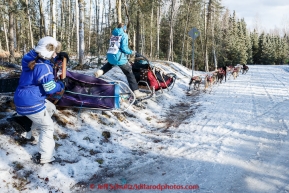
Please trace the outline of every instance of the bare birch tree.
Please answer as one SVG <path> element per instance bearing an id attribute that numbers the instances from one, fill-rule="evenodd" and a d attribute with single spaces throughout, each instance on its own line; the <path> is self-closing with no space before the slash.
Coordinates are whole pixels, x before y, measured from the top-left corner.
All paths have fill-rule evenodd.
<path id="1" fill-rule="evenodd" d="M 110 18 L 111 14 L 111 0 L 109 0 L 108 14 L 108 25 L 111 26 L 111 22 Z"/>
<path id="2" fill-rule="evenodd" d="M 122 23 L 122 19 L 121 10 L 122 4 L 121 0 L 116 0 L 116 4 L 117 16 L 117 21 L 118 23 Z"/>
<path id="3" fill-rule="evenodd" d="M 174 14 L 175 4 L 175 0 L 171 0 L 171 6 L 170 21 L 170 29 L 168 43 L 169 41 L 168 47 L 167 60 L 169 60 L 170 61 L 172 56 L 172 52 L 173 36 L 173 24 Z"/>
<path id="4" fill-rule="evenodd" d="M 80 50 L 79 47 L 80 49 L 79 43 L 80 39 L 79 41 L 79 8 L 78 1 L 80 0 L 75 0 L 75 19 L 76 35 L 76 46 L 77 52 L 77 56 L 78 58 L 80 54 Z"/>
<path id="5" fill-rule="evenodd" d="M 156 54 L 156 58 L 159 59 L 160 45 L 160 30 L 161 14 L 161 0 L 159 0 L 157 10 L 157 41 L 156 39 L 157 43 Z"/>
<path id="6" fill-rule="evenodd" d="M 79 64 L 82 65 L 84 64 L 84 52 L 85 48 L 84 35 L 84 0 L 78 0 L 79 6 Z"/>
<path id="7" fill-rule="evenodd" d="M 27 15 L 29 28 L 30 39 L 31 47 L 32 49 L 34 47 L 33 34 L 32 30 L 31 21 L 30 17 L 29 10 L 28 0 L 26 0 Z"/>
<path id="8" fill-rule="evenodd" d="M 191 4 L 191 0 L 189 0 L 189 3 L 187 7 L 187 12 L 185 26 L 183 36 L 182 49 L 181 53 L 182 51 L 181 56 L 181 65 L 183 62 L 183 58 L 184 52 L 185 42 L 188 31 L 188 26 L 190 11 Z"/>
<path id="9" fill-rule="evenodd" d="M 208 23 L 207 18 L 208 18 L 210 17 L 207 17 L 206 6 L 206 1 L 204 1 L 204 36 L 205 40 L 204 45 L 204 57 L 205 71 L 207 72 L 209 71 L 208 58 L 208 49 L 207 51 L 208 47 L 207 49 L 208 45 L 208 33 L 207 35 Z"/>
<path id="10" fill-rule="evenodd" d="M 153 50 L 153 21 L 154 13 L 153 15 L 154 11 L 153 13 L 154 7 L 154 0 L 152 3 L 151 13 L 150 28 L 150 50 L 149 57 L 152 58 Z"/>
<path id="11" fill-rule="evenodd" d="M 56 5 L 55 0 L 50 0 L 51 12 L 51 31 L 52 37 L 56 38 Z"/>
<path id="12" fill-rule="evenodd" d="M 9 3 L 9 51 L 10 53 L 9 58 L 9 62 L 15 62 L 14 51 L 14 9 L 15 9 L 14 5 L 14 1 L 12 0 L 10 0 Z"/>
<path id="13" fill-rule="evenodd" d="M 91 15 L 92 11 L 92 0 L 90 0 L 89 9 L 89 19 L 88 34 L 88 50 L 90 53 L 90 49 L 91 37 L 91 23 L 92 13 Z"/>
<path id="14" fill-rule="evenodd" d="M 71 2 L 72 1 L 68 0 L 67 4 L 68 2 L 68 25 L 67 23 L 65 30 L 66 28 L 65 32 L 67 33 L 67 44 L 66 42 L 67 46 L 67 50 L 70 51 L 71 46 L 71 42 L 70 41 L 71 37 L 70 37 L 72 33 L 70 32 L 74 30 L 71 30 Z"/>
<path id="15" fill-rule="evenodd" d="M 5 37 L 6 45 L 6 50 L 9 51 L 9 42 L 7 32 L 6 23 L 4 19 L 4 15 L 2 15 L 3 21 L 3 28 Z"/>
<path id="16" fill-rule="evenodd" d="M 44 36 L 42 35 L 46 36 L 47 34 L 46 25 L 46 21 L 44 13 L 43 5 L 43 1 L 41 0 L 39 0 L 39 4 L 40 16 L 40 37 Z"/>

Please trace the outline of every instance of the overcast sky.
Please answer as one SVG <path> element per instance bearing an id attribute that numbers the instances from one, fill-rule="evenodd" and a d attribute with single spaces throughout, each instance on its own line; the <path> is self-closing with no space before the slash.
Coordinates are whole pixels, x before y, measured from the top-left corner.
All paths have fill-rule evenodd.
<path id="1" fill-rule="evenodd" d="M 248 26 L 252 30 L 255 26 L 257 20 L 258 25 L 267 31 L 276 27 L 280 29 L 284 28 L 287 24 L 287 29 L 289 25 L 289 0 L 222 0 L 222 5 L 228 8 L 232 14 L 235 9 L 236 14 L 239 19 L 244 18 Z"/>

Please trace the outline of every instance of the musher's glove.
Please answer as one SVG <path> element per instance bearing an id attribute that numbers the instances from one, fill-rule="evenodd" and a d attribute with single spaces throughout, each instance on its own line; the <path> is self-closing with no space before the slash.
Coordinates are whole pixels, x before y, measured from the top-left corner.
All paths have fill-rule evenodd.
<path id="1" fill-rule="evenodd" d="M 69 57 L 67 53 L 65 52 L 61 52 L 57 54 L 58 58 L 62 60 L 63 62 L 63 58 L 66 58 L 68 63 L 69 61 Z"/>
<path id="2" fill-rule="evenodd" d="M 63 88 L 60 92 L 57 92 L 48 96 L 48 99 L 51 99 L 49 100 L 55 104 L 61 99 L 65 91 Z"/>
<path id="3" fill-rule="evenodd" d="M 65 82 L 61 80 L 59 80 L 56 82 L 60 84 L 62 89 L 66 88 L 65 87 Z"/>

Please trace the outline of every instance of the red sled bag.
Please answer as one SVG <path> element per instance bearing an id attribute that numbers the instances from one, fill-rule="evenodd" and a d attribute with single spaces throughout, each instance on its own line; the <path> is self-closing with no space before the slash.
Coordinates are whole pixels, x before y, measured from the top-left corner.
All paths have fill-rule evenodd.
<path id="1" fill-rule="evenodd" d="M 155 71 L 155 75 L 149 68 L 148 73 L 148 79 L 149 85 L 150 87 L 154 87 L 155 91 L 156 91 L 162 88 L 163 89 L 165 89 L 171 85 L 173 81 L 173 78 L 170 77 L 163 74 L 163 75 L 159 72 L 161 71 Z"/>

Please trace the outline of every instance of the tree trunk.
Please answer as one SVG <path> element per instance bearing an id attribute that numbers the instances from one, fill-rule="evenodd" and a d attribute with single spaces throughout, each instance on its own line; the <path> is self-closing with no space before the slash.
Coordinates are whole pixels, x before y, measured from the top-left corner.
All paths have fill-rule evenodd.
<path id="1" fill-rule="evenodd" d="M 82 65 L 84 64 L 84 52 L 85 48 L 84 35 L 84 0 L 78 0 L 79 2 L 79 47 L 80 45 L 79 50 L 79 64 Z"/>
<path id="2" fill-rule="evenodd" d="M 205 51 L 204 55 L 205 71 L 207 72 L 209 71 L 208 60 L 208 56 L 207 45 L 208 39 L 207 34 L 207 30 L 208 24 L 206 14 L 206 3 L 204 3 L 204 34 L 205 40 L 204 45 L 205 43 L 204 48 L 204 53 Z"/>
<path id="3" fill-rule="evenodd" d="M 105 5 L 105 0 L 103 0 L 103 7 L 102 14 L 101 18 L 102 16 L 101 21 L 101 26 L 100 24 L 101 28 L 101 36 L 102 36 L 100 44 L 102 49 L 102 52 L 104 52 L 104 47 L 103 43 L 104 35 L 103 25 L 104 23 L 104 19 Z"/>
<path id="4" fill-rule="evenodd" d="M 110 18 L 111 14 L 111 0 L 109 0 L 109 4 L 108 17 L 108 25 L 110 28 L 111 24 Z"/>
<path id="5" fill-rule="evenodd" d="M 100 43 L 99 27 L 99 18 L 100 12 L 99 8 L 100 8 L 98 0 L 96 0 L 96 29 L 97 27 L 96 34 L 96 38 L 97 52 L 97 56 L 99 60 L 100 58 L 100 45 L 99 41 Z"/>
<path id="6" fill-rule="evenodd" d="M 6 45 L 6 51 L 9 51 L 9 44 L 7 32 L 6 24 L 4 20 L 4 16 L 2 16 L 3 20 L 3 25 L 5 37 Z"/>
<path id="7" fill-rule="evenodd" d="M 89 15 L 89 22 L 88 31 L 89 29 L 88 36 L 88 52 L 90 52 L 90 48 L 91 38 L 91 20 L 92 14 L 91 16 L 92 10 L 92 0 L 90 0 L 90 4 Z"/>
<path id="8" fill-rule="evenodd" d="M 14 51 L 14 12 L 13 14 L 14 5 L 12 0 L 10 0 L 9 3 L 9 50 L 10 54 L 9 58 L 9 62 L 15 62 Z"/>
<path id="9" fill-rule="evenodd" d="M 140 18 L 140 15 L 139 17 L 140 12 L 138 9 L 137 14 L 137 19 L 136 23 L 137 21 L 136 26 L 136 51 L 139 52 L 141 51 L 139 49 L 140 45 L 139 47 L 140 37 L 140 20 L 139 22 Z"/>
<path id="10" fill-rule="evenodd" d="M 176 0 L 171 0 L 172 4 L 171 2 L 171 8 L 170 23 L 170 31 L 168 45 L 169 45 L 168 48 L 167 60 L 169 61 L 171 58 L 172 48 L 173 32 L 173 22 L 174 6 L 175 2 L 174 1 Z"/>
<path id="11" fill-rule="evenodd" d="M 127 28 L 126 32 L 128 35 L 129 36 L 130 21 L 129 13 L 128 10 L 126 0 L 124 0 L 125 13 L 127 18 Z"/>
<path id="12" fill-rule="evenodd" d="M 183 35 L 182 49 L 181 60 L 181 64 L 182 66 L 184 52 L 185 42 L 186 36 L 188 32 L 187 31 L 188 23 L 190 12 L 191 0 L 190 0 L 189 5 L 187 7 L 187 15 L 186 20 L 185 27 Z"/>
<path id="13" fill-rule="evenodd" d="M 150 52 L 149 57 L 152 58 L 153 50 L 153 17 L 154 15 L 153 14 L 154 2 L 152 2 L 151 16 L 150 27 L 151 28 L 150 31 Z"/>
<path id="14" fill-rule="evenodd" d="M 136 32 L 134 28 L 133 30 L 133 43 L 132 50 L 136 50 Z"/>
<path id="15" fill-rule="evenodd" d="M 65 25 L 64 17 L 66 4 L 65 6 L 65 3 L 66 1 L 61 1 L 61 15 L 60 13 L 61 20 L 61 24 L 60 28 L 61 26 L 60 31 L 60 39 L 62 42 L 64 38 L 64 34 L 63 30 Z"/>
<path id="16" fill-rule="evenodd" d="M 14 17 L 14 30 L 13 28 L 14 32 L 14 41 L 13 39 L 14 45 L 14 51 L 19 51 L 19 49 L 18 44 L 19 46 L 18 41 L 18 35 L 17 37 L 18 32 L 17 23 L 18 25 L 17 17 Z"/>
<path id="17" fill-rule="evenodd" d="M 142 16 L 141 32 L 141 54 L 144 55 L 145 53 L 145 30 L 143 18 Z"/>
<path id="18" fill-rule="evenodd" d="M 29 30 L 30 34 L 30 38 L 31 48 L 35 47 L 34 46 L 33 35 L 31 23 L 29 11 L 28 0 L 26 0 L 27 15 L 28 19 Z"/>
<path id="19" fill-rule="evenodd" d="M 68 25 L 66 25 L 67 27 L 65 31 L 68 35 L 67 36 L 67 50 L 70 51 L 71 47 L 71 43 L 70 38 L 72 37 L 70 37 L 72 33 L 70 32 L 73 31 L 70 27 L 71 27 L 71 2 L 72 1 L 68 0 Z"/>
<path id="20" fill-rule="evenodd" d="M 215 48 L 215 41 L 214 30 L 215 20 L 214 16 L 215 12 L 213 9 L 213 14 L 211 14 L 211 22 L 212 26 L 211 24 L 212 34 L 212 46 L 214 61 L 215 70 L 217 70 L 218 65 L 217 60 Z"/>
<path id="21" fill-rule="evenodd" d="M 43 35 L 46 36 L 47 34 L 46 25 L 46 21 L 44 13 L 43 4 L 42 0 L 39 0 L 39 4 L 40 16 L 40 37 L 43 37 Z"/>
<path id="22" fill-rule="evenodd" d="M 187 39 L 186 44 L 186 67 L 189 68 L 192 63 L 193 62 L 189 62 L 189 42 Z"/>
<path id="23" fill-rule="evenodd" d="M 75 50 L 76 49 L 77 51 L 78 47 L 77 49 L 75 45 L 76 43 L 77 42 L 70 39 L 75 39 L 77 34 L 75 28 L 76 30 L 76 26 L 75 22 L 76 24 L 75 17 L 75 12 L 73 12 L 72 15 L 72 24 L 71 33 L 70 33 L 72 37 L 68 38 L 72 41 L 68 42 L 70 43 L 70 48 L 71 50 Z M 78 56 L 78 51 L 76 54 L 77 58 Z"/>
<path id="24" fill-rule="evenodd" d="M 76 34 L 76 42 L 77 54 L 78 58 L 80 54 L 79 43 L 80 39 L 79 41 L 79 10 L 78 1 L 80 0 L 75 0 L 75 18 Z"/>
<path id="25" fill-rule="evenodd" d="M 116 4 L 117 14 L 118 23 L 122 23 L 121 6 L 122 8 L 121 4 L 122 6 L 121 0 L 116 0 Z"/>
<path id="26" fill-rule="evenodd" d="M 55 0 L 50 0 L 51 12 L 52 21 L 51 22 L 51 27 L 52 37 L 56 38 L 56 7 Z"/>
<path id="27" fill-rule="evenodd" d="M 159 59 L 159 55 L 160 43 L 159 45 L 160 37 L 160 29 L 161 13 L 161 8 L 160 1 L 158 5 L 157 18 L 157 43 L 156 54 L 156 58 Z"/>

